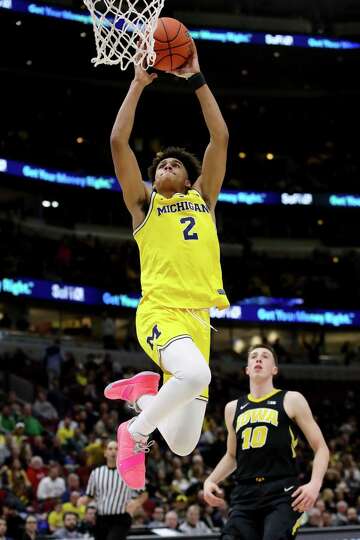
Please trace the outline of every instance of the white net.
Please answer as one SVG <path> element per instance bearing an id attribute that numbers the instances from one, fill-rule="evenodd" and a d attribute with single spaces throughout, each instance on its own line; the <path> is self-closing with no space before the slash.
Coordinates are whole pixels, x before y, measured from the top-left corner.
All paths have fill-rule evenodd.
<path id="1" fill-rule="evenodd" d="M 97 56 L 91 60 L 96 66 L 100 64 L 114 65 L 119 64 L 122 70 L 126 70 L 130 63 L 139 64 L 146 68 L 154 64 L 156 57 L 154 50 L 154 34 L 160 13 L 164 6 L 164 0 L 83 0 L 92 17 Z"/>

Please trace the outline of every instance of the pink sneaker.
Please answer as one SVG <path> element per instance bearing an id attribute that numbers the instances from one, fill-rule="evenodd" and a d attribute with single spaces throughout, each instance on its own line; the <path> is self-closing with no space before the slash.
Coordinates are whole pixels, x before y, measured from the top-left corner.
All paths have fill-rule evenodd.
<path id="1" fill-rule="evenodd" d="M 124 422 L 118 427 L 117 436 L 118 449 L 116 463 L 117 469 L 120 476 L 127 485 L 129 487 L 133 489 L 143 489 L 145 486 L 145 453 L 150 452 L 150 447 L 154 441 L 147 442 L 148 438 L 143 436 L 141 441 L 135 441 L 129 431 L 128 428 L 132 420 Z"/>
<path id="2" fill-rule="evenodd" d="M 157 394 L 160 379 L 160 375 L 156 373 L 148 371 L 144 371 L 139 373 L 131 378 L 119 380 L 109 384 L 105 389 L 104 392 L 105 397 L 109 399 L 120 399 L 135 403 L 138 398 L 145 394 L 152 395 Z"/>

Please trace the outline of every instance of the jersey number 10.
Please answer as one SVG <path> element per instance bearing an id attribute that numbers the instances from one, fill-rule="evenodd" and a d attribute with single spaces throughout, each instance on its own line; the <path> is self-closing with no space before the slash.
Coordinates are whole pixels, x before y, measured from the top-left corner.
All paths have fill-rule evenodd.
<path id="1" fill-rule="evenodd" d="M 186 224 L 187 225 L 183 231 L 183 235 L 185 240 L 197 240 L 199 235 L 195 232 L 191 232 L 196 223 L 195 218 L 193 217 L 185 217 L 180 219 L 180 223 L 182 224 Z"/>
<path id="2" fill-rule="evenodd" d="M 243 440 L 242 449 L 247 450 L 251 448 L 258 448 L 263 447 L 266 443 L 268 432 L 268 427 L 264 426 L 258 426 L 254 428 L 249 427 L 244 430 L 241 435 Z"/>

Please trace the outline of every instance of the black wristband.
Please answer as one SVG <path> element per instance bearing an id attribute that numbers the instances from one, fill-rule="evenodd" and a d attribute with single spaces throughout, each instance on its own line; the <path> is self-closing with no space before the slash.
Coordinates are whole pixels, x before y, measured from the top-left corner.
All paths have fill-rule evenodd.
<path id="1" fill-rule="evenodd" d="M 203 74 L 200 72 L 198 72 L 187 79 L 191 89 L 194 91 L 198 90 L 200 88 L 206 84 L 207 84 Z"/>

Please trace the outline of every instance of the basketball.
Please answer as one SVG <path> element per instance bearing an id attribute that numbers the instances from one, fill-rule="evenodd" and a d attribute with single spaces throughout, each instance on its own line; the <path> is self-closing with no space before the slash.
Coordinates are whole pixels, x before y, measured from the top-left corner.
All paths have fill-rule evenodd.
<path id="1" fill-rule="evenodd" d="M 179 21 L 175 19 L 167 17 L 159 18 L 154 35 L 155 43 L 154 50 L 156 53 L 156 60 L 153 67 L 162 71 L 173 71 L 181 67 L 188 59 L 192 53 L 192 41 L 188 29 Z"/>

